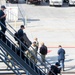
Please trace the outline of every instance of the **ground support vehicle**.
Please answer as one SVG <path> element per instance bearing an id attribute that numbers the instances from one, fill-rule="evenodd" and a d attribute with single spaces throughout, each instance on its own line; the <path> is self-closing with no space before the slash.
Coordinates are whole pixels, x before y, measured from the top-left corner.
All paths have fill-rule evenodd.
<path id="1" fill-rule="evenodd" d="M 63 0 L 49 0 L 49 4 L 50 6 L 55 5 L 63 6 L 61 5 L 63 5 Z"/>
<path id="2" fill-rule="evenodd" d="M 68 6 L 75 5 L 75 0 L 69 0 L 68 4 L 70 5 Z"/>

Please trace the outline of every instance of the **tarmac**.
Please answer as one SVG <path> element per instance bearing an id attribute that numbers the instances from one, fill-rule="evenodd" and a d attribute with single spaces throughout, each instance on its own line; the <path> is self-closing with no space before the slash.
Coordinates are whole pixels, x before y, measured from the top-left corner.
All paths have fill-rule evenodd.
<path id="1" fill-rule="evenodd" d="M 65 45 L 67 46 L 63 45 L 62 45 L 65 50 L 66 54 L 65 55 L 65 71 L 63 72 L 62 70 L 62 75 L 75 75 L 75 48 L 72 44 L 69 46 Z M 58 53 L 57 55 L 58 50 L 58 46 L 56 46 L 60 44 L 57 42 L 54 43 L 53 41 L 52 47 L 49 43 L 47 47 L 48 47 L 48 53 L 46 57 L 46 61 L 47 60 L 50 62 L 48 63 L 55 64 L 56 61 L 57 63 L 58 59 Z M 45 36 L 45 37 L 49 34 L 47 32 L 49 28 L 48 29 L 44 29 L 47 27 L 42 28 L 44 27 L 41 28 L 40 26 L 40 29 L 44 30 L 41 32 L 45 34 L 40 34 L 40 31 L 37 32 L 38 28 L 38 27 L 37 25 L 35 29 L 32 28 L 34 27 L 30 27 L 31 31 L 29 32 L 33 32 L 31 33 L 38 35 L 38 33 L 40 37 L 41 36 Z M 46 38 L 46 40 L 44 37 L 45 42 L 47 43 L 49 40 L 48 39 L 50 38 Z M 52 38 L 51 40 L 54 41 Z M 54 36 L 53 38 L 55 38 Z M 69 36 L 69 35 L 68 34 L 68 36 Z M 56 38 L 57 38 L 57 37 L 56 36 Z M 64 39 L 63 38 L 63 40 L 64 40 Z M 53 45 L 54 45 L 54 46 L 53 47 Z M 38 50 L 38 52 L 39 52 L 39 51 Z M 47 34 L 47 35 L 46 35 L 46 34 Z M 43 38 L 43 37 L 42 37 L 42 38 Z"/>
<path id="2" fill-rule="evenodd" d="M 48 49 L 48 53 L 46 57 L 47 61 L 49 61 L 49 63 L 54 64 L 56 62 L 57 62 L 58 55 L 57 54 L 58 49 L 58 45 L 61 44 L 65 50 L 66 51 L 65 58 L 65 69 L 64 73 L 62 70 L 62 75 L 75 75 L 75 47 L 74 43 L 75 45 L 75 41 L 74 37 L 75 37 L 75 35 L 73 35 L 74 33 L 75 32 L 74 28 L 75 30 L 74 26 L 70 25 L 68 23 L 67 21 L 66 25 L 67 23 L 68 25 L 68 26 L 65 26 L 64 23 L 60 26 L 60 24 L 63 20 L 65 22 L 65 20 L 63 19 L 61 20 L 60 18 L 58 22 L 55 17 L 53 20 L 53 18 L 49 18 L 49 20 L 47 17 L 47 20 L 44 18 L 39 19 L 41 20 L 37 19 L 37 21 L 32 21 L 36 19 L 31 20 L 27 19 L 26 21 L 27 23 L 25 27 L 26 27 L 25 31 L 29 38 L 29 39 L 33 41 L 35 37 L 37 37 L 39 41 L 40 44 L 41 41 L 45 41 L 43 42 L 47 45 Z M 19 29 L 21 24 L 23 24 L 23 22 L 15 22 L 17 23 L 13 22 L 10 22 L 10 23 L 15 30 L 18 30 Z M 7 35 L 9 35 L 9 37 L 15 41 L 14 38 L 13 38 L 6 32 Z M 13 33 L 15 32 L 7 26 Z M 52 25 L 47 24 L 49 23 L 50 21 Z M 60 33 L 61 38 L 57 37 L 59 36 Z M 56 23 L 57 23 L 59 24 L 55 26 L 55 24 Z M 63 38 L 62 35 L 63 35 L 65 34 L 65 35 Z M 55 23 L 53 21 L 55 20 Z M 71 32 L 68 31 L 72 30 L 71 31 Z M 74 19 L 73 22 L 74 24 Z M 62 25 L 62 30 L 61 28 Z M 65 37 L 67 36 L 68 38 Z M 73 38 L 72 36 L 74 36 Z"/>
<path id="3" fill-rule="evenodd" d="M 74 46 L 72 47 L 73 46 L 68 47 L 64 46 L 63 48 L 64 48 L 66 53 L 65 56 L 65 71 L 60 72 L 63 74 L 61 75 L 75 75 L 75 47 Z M 55 64 L 56 61 L 57 63 L 58 56 L 57 54 L 58 48 L 57 44 L 56 47 L 54 46 L 55 47 L 51 46 L 48 45 L 48 53 L 46 57 L 46 59 L 49 63 L 54 64 Z M 28 30 L 30 31 L 34 34 L 36 33 L 37 36 L 37 32 L 38 29 L 37 25 L 34 30 L 33 27 L 34 26 L 27 26 L 25 32 L 26 30 L 27 35 L 29 33 Z M 17 25 L 16 28 L 17 31 L 19 29 L 19 25 Z M 46 30 L 42 28 L 44 30 L 42 31 L 46 33 L 45 34 L 49 34 L 47 33 L 46 32 L 47 28 Z M 28 36 L 32 41 L 32 36 L 28 35 Z M 40 31 L 39 33 L 38 31 L 39 35 L 40 34 L 39 36 L 41 36 Z M 44 40 L 48 40 L 46 42 L 49 40 L 47 39 Z M 42 34 L 43 37 L 44 34 L 43 34 Z M 22 23 L 21 21 L 20 23 Z M 15 27 L 15 26 L 14 25 L 14 27 Z M 30 29 L 31 30 L 29 30 L 29 29 Z M 38 52 L 39 52 L 39 51 L 38 50 Z"/>

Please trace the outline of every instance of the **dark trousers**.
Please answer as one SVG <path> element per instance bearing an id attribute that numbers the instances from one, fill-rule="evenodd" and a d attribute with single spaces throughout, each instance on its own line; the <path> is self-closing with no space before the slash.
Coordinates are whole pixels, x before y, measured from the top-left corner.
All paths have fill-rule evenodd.
<path id="1" fill-rule="evenodd" d="M 18 42 L 19 46 L 21 50 L 21 57 L 23 60 L 25 59 L 25 53 L 24 52 L 27 51 L 27 48 L 24 46 L 24 44 L 22 40 L 20 40 L 21 42 Z M 22 43 L 21 43 L 22 42 Z M 23 43 L 23 44 L 22 43 Z"/>
<path id="2" fill-rule="evenodd" d="M 3 21 L 0 23 L 0 26 L 1 26 L 1 32 L 0 32 L 0 36 L 4 42 L 6 41 L 5 32 L 6 32 L 6 24 L 5 24 L 5 21 Z M 4 32 L 2 33 L 2 32 Z M 3 33 L 4 33 L 4 34 Z"/>

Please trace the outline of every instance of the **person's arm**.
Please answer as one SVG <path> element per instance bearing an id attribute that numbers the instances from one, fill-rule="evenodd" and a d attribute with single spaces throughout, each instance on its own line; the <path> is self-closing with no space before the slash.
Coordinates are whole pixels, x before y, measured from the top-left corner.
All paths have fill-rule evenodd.
<path id="1" fill-rule="evenodd" d="M 65 55 L 65 51 L 64 49 L 64 53 Z"/>
<path id="2" fill-rule="evenodd" d="M 0 18 L 1 19 L 7 16 L 6 14 L 1 17 Z"/>
<path id="3" fill-rule="evenodd" d="M 58 56 L 60 54 L 60 50 L 58 50 Z"/>

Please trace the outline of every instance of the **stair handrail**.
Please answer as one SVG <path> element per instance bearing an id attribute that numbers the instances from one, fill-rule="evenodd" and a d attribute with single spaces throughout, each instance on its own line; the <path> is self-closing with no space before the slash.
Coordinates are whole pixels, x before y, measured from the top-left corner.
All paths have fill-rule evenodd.
<path id="1" fill-rule="evenodd" d="M 0 53 L 0 59 L 5 62 L 4 62 L 7 66 L 10 67 L 10 69 L 17 75 L 17 72 L 21 75 L 21 73 L 19 72 L 19 70 L 15 67 L 14 63 L 8 58 L 7 55 L 5 54 L 5 56 L 3 54 L 5 53 L 3 52 L 3 54 Z M 2 58 L 3 57 L 10 61 L 13 65 L 14 68 L 16 69 L 14 70 L 7 62 L 5 59 Z M 0 49 L 1 50 L 1 48 Z M 1 57 L 1 56 L 3 56 Z M 15 70 L 17 70 L 15 71 Z M 18 71 L 16 72 L 16 71 Z"/>
<path id="2" fill-rule="evenodd" d="M 45 63 L 43 63 L 43 62 L 39 60 L 40 59 L 36 57 L 38 56 L 34 56 L 36 55 L 32 53 L 21 41 L 15 36 L 16 39 L 24 46 L 25 46 L 32 55 L 44 66 L 45 66 L 45 69 L 46 67 L 49 72 L 50 68 L 45 65 Z M 13 37 L 14 37 L 14 34 L 7 28 L 6 28 L 9 34 Z M 51 64 L 46 60 L 46 61 L 51 67 Z M 1 21 L 0 22 L 4 27 L 5 27 Z M 8 25 L 12 28 L 13 28 L 12 25 L 11 27 L 9 23 Z M 39 52 L 38 54 L 40 55 Z M 16 30 L 15 29 L 15 31 L 16 31 Z"/>
<path id="3" fill-rule="evenodd" d="M 6 38 L 10 40 L 8 41 L 10 41 L 15 44 L 15 45 L 18 49 L 18 46 L 6 35 L 4 36 L 8 37 Z M 41 71 L 45 73 L 38 65 L 35 66 L 38 66 Z M 23 52 L 23 53 L 25 52 L 20 49 L 20 53 Z M 33 54 L 29 49 L 28 48 L 29 52 L 31 52 Z M 1 32 L 4 34 L 2 31 Z M 21 54 L 20 57 L 21 59 Z M 41 62 L 40 59 L 39 61 Z M 34 54 L 34 56 L 35 56 L 35 55 Z M 33 63 L 34 63 L 34 62 L 33 61 Z"/>
<path id="4" fill-rule="evenodd" d="M 16 32 L 17 32 L 10 24 L 6 21 L 7 24 Z M 45 62 L 49 63 L 48 64 L 49 65 L 51 65 L 51 62 L 50 64 L 45 58 Z M 38 51 L 37 54 L 41 56 L 41 55 Z M 19 40 L 16 36 L 14 37 Z M 30 47 L 34 49 L 32 46 Z"/>
<path id="5" fill-rule="evenodd" d="M 0 44 L 0 49 L 4 56 L 5 55 L 5 60 L 7 60 L 10 61 L 11 63 L 13 63 L 13 66 L 14 66 L 14 64 L 18 66 L 18 68 L 23 68 L 18 65 L 16 63 L 14 63 L 15 61 L 13 62 L 10 60 L 10 58 L 8 58 L 8 55 L 7 52 L 5 52 L 3 49 L 5 48 Z M 18 71 L 18 69 L 15 67 L 15 70 L 17 70 Z M 8 59 L 9 59 L 9 60 Z M 7 62 L 7 61 L 6 61 Z"/>
<path id="6" fill-rule="evenodd" d="M 17 5 L 18 7 L 22 17 L 24 18 L 22 19 L 26 19 L 23 17 L 23 15 L 20 9 L 18 3 Z M 7 24 L 16 32 L 17 32 L 10 24 L 6 21 Z M 45 58 L 45 62 L 47 62 L 47 64 L 51 66 L 51 62 L 50 64 Z M 41 54 L 37 52 L 37 54 L 41 56 Z M 15 16 L 17 17 L 18 16 L 14 15 Z M 17 40 L 16 36 L 15 37 Z M 33 48 L 32 45 L 31 47 Z M 12 13 L 11 12 L 11 14 L 12 14 Z"/>
<path id="7" fill-rule="evenodd" d="M 24 23 L 25 26 L 25 18 L 22 13 L 18 4 L 17 5 L 17 6 L 19 10 L 20 14 L 22 18 L 22 20 Z M 14 13 L 9 12 L 9 13 L 16 17 L 17 18 L 19 17 L 13 14 Z M 8 12 L 7 10 L 6 11 Z"/>

